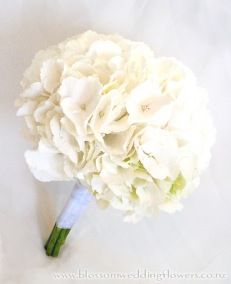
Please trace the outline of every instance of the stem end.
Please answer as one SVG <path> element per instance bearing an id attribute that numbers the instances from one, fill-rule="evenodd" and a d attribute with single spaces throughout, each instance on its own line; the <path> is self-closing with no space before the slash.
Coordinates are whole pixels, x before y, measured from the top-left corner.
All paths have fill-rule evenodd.
<path id="1" fill-rule="evenodd" d="M 46 252 L 46 255 L 54 257 L 57 257 L 59 254 L 60 249 L 63 244 L 64 244 L 67 237 L 71 229 L 65 228 L 60 228 L 55 224 L 51 233 L 44 247 Z"/>

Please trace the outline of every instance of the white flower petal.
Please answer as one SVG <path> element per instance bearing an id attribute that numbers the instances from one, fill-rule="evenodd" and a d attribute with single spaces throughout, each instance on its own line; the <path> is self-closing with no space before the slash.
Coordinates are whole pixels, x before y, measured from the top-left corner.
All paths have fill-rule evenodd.
<path id="1" fill-rule="evenodd" d="M 38 103 L 37 101 L 27 101 L 18 109 L 17 114 L 17 116 L 24 116 L 31 115 L 34 111 L 35 110 Z"/>
<path id="2" fill-rule="evenodd" d="M 46 61 L 42 64 L 40 75 L 42 84 L 43 84 L 44 89 L 50 93 L 51 93 L 58 87 L 60 83 L 60 79 L 63 69 L 63 65 L 55 60 L 51 59 L 50 59 Z"/>
<path id="3" fill-rule="evenodd" d="M 85 123 L 91 114 L 98 102 L 100 97 L 101 87 L 100 83 L 99 83 L 98 79 L 91 77 L 84 78 L 78 79 L 73 77 L 69 77 L 64 79 L 60 88 L 59 92 L 62 98 L 61 102 L 61 106 L 65 115 L 73 122 L 80 136 L 85 136 L 86 129 Z"/>
<path id="4" fill-rule="evenodd" d="M 129 119 L 130 123 L 149 123 L 156 119 L 157 122 L 159 117 L 154 116 L 165 107 L 169 105 L 172 101 L 171 97 L 161 94 L 160 91 L 154 83 L 150 81 L 147 81 L 134 89 L 131 94 L 128 98 L 126 104 L 129 115 Z M 162 121 L 167 122 L 169 118 L 171 113 L 167 112 L 168 113 L 162 111 L 161 116 L 163 117 L 159 119 L 163 123 Z"/>
<path id="5" fill-rule="evenodd" d="M 121 49 L 117 44 L 112 42 L 113 41 L 106 40 L 102 41 L 98 40 L 100 41 L 96 41 L 91 45 L 88 55 L 89 53 L 89 56 L 93 57 L 97 56 L 102 58 L 107 59 L 114 56 L 120 55 L 121 51 Z"/>
<path id="6" fill-rule="evenodd" d="M 63 156 L 59 154 L 55 154 L 51 153 L 36 151 L 26 151 L 25 156 L 26 161 L 31 171 L 36 178 L 41 181 L 45 182 L 55 180 L 67 180 L 67 178 L 64 172 L 63 167 L 64 163 Z"/>
<path id="7" fill-rule="evenodd" d="M 26 89 L 25 90 L 21 95 L 22 97 L 27 98 L 35 98 L 41 96 L 43 92 L 43 88 L 41 82 L 37 82 L 33 83 Z"/>
<path id="8" fill-rule="evenodd" d="M 183 206 L 179 201 L 169 201 L 171 200 L 167 201 L 159 205 L 160 210 L 164 211 L 168 213 L 176 213 L 174 212 L 178 211 L 182 210 Z"/>

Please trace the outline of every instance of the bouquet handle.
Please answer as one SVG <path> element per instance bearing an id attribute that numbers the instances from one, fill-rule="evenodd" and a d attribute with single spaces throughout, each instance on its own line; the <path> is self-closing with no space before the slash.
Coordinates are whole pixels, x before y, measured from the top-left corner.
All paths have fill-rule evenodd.
<path id="1" fill-rule="evenodd" d="M 76 221 L 81 215 L 87 206 L 89 202 L 91 196 L 88 190 L 84 186 L 77 182 L 74 187 L 70 197 L 63 210 L 59 216 L 47 241 L 44 247 L 47 255 L 49 256 L 56 257 L 58 256 L 62 245 L 64 244 L 67 237 L 72 228 Z"/>

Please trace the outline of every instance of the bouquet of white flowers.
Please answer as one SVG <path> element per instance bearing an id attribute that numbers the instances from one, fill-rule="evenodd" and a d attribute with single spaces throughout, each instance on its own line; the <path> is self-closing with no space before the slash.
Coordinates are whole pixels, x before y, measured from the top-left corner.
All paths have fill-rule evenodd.
<path id="1" fill-rule="evenodd" d="M 210 157 L 210 150 L 214 140 L 214 129 L 207 107 L 207 95 L 205 90 L 197 85 L 196 79 L 189 69 L 173 58 L 155 57 L 151 49 L 143 43 L 130 41 L 117 35 L 104 35 L 89 31 L 38 53 L 24 75 L 22 82 L 23 91 L 19 103 L 20 107 L 17 114 L 24 117 L 35 149 L 26 151 L 25 157 L 31 171 L 36 178 L 41 181 L 66 180 L 76 180 L 77 184 L 69 202 L 60 216 L 45 247 L 48 255 L 57 256 L 60 248 L 76 219 L 87 203 L 89 195 L 93 195 L 100 205 L 105 206 L 109 205 L 125 212 L 125 221 L 135 222 L 145 216 L 151 216 L 160 210 L 173 212 L 182 208 L 181 199 L 186 196 L 198 185 L 200 172 L 207 167 Z"/>

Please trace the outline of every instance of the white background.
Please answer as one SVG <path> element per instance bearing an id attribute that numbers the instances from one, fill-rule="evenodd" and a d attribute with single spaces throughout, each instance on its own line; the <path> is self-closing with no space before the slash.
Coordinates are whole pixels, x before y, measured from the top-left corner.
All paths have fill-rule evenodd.
<path id="1" fill-rule="evenodd" d="M 0 147 L 0 283 L 53 283 L 52 276 L 51 272 L 74 272 L 81 268 L 93 272 L 133 272 L 145 268 L 152 272 L 160 272 L 169 268 L 172 272 L 231 272 L 231 199 L 231 88 L 231 1 L 211 0 L 153 0 L 81 0 L 57 0 L 53 1 L 37 0 L 0 0 Z M 49 233 L 57 215 L 68 197 L 72 184 L 68 183 L 51 183 L 43 184 L 35 181 L 24 162 L 23 153 L 28 146 L 19 132 L 23 122 L 16 117 L 13 103 L 20 91 L 19 83 L 23 71 L 30 63 L 35 52 L 48 46 L 87 29 L 108 33 L 116 32 L 132 39 L 144 41 L 153 47 L 158 55 L 175 56 L 191 68 L 197 76 L 200 84 L 208 89 L 210 97 L 210 105 L 217 131 L 217 141 L 213 151 L 213 156 L 210 167 L 203 176 L 200 186 L 189 199 L 184 202 L 185 208 L 181 213 L 170 215 L 163 213 L 156 219 L 143 221 L 135 225 L 123 223 L 120 212 L 112 209 L 102 211 L 92 202 L 71 233 L 66 246 L 58 259 L 50 259 L 44 255 L 43 244 Z M 230 283 L 231 280 L 198 281 L 163 280 L 159 283 Z M 90 283 L 155 283 L 144 279 L 139 281 L 105 281 L 95 280 Z M 54 283 L 74 283 L 75 281 L 60 280 Z M 78 283 L 87 283 L 81 279 Z"/>

